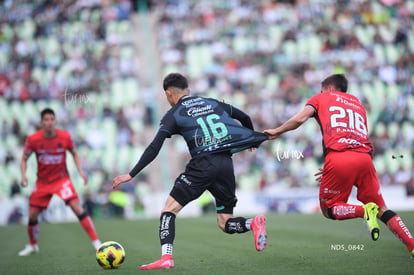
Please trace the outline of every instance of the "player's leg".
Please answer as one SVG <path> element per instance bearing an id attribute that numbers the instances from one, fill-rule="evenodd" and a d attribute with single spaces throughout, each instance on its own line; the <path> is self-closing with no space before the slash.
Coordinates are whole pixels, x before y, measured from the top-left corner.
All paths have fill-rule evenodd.
<path id="1" fill-rule="evenodd" d="M 183 207 L 182 205 L 175 200 L 172 196 L 168 196 L 164 209 L 162 211 L 160 218 L 159 236 L 161 245 L 162 255 L 163 256 L 168 254 L 172 256 L 173 247 L 173 243 L 175 238 L 175 221 L 176 217 Z"/>
<path id="2" fill-rule="evenodd" d="M 214 160 L 215 156 L 201 156 L 203 157 L 194 158 L 187 164 L 185 172 L 178 176 L 162 211 L 160 219 L 160 230 L 159 235 L 162 249 L 162 257 L 161 259 L 150 264 L 141 266 L 140 269 L 164 269 L 173 268 L 174 264 L 172 258 L 173 243 L 175 236 L 175 220 L 176 216 L 182 208 L 190 202 L 196 199 L 205 191 L 217 174 L 215 170 Z"/>
<path id="3" fill-rule="evenodd" d="M 19 256 L 26 256 L 39 251 L 38 243 L 37 243 L 39 231 L 39 227 L 38 218 L 41 212 L 46 209 L 48 205 L 53 194 L 53 190 L 50 189 L 48 185 L 44 185 L 36 181 L 35 187 L 29 198 L 29 219 L 27 229 L 28 234 L 30 242 L 25 248 L 18 253 Z"/>
<path id="4" fill-rule="evenodd" d="M 353 170 L 353 166 L 358 166 L 351 163 L 357 163 L 357 160 L 351 158 L 347 152 L 339 153 L 331 152 L 326 156 L 326 161 L 324 165 L 319 197 L 320 197 L 320 206 L 325 217 L 336 220 L 341 220 L 357 218 L 364 218 L 364 210 L 362 205 L 356 205 L 347 203 L 349 197 L 351 193 L 353 185 L 358 175 L 357 171 Z"/>
<path id="5" fill-rule="evenodd" d="M 352 152 L 335 153 L 331 151 L 327 156 L 323 171 L 320 189 L 320 203 L 322 211 L 325 217 L 335 220 L 343 220 L 357 218 L 364 218 L 369 228 L 373 240 L 377 240 L 379 236 L 379 228 L 376 216 L 378 212 L 378 206 L 370 201 L 367 201 L 365 205 L 357 205 L 347 203 L 349 197 L 353 186 L 356 185 L 358 189 L 358 193 L 360 192 L 359 188 L 368 176 L 370 170 L 366 168 L 373 162 L 368 154 Z"/>
<path id="6" fill-rule="evenodd" d="M 175 222 L 176 216 L 186 204 L 187 204 L 200 196 L 205 190 L 209 180 L 206 166 L 208 162 L 206 158 L 201 157 L 201 158 L 190 160 L 186 167 L 186 171 L 177 177 L 174 185 L 167 199 L 164 207 L 161 213 L 159 231 L 159 237 L 161 245 L 161 259 L 149 264 L 140 266 L 140 270 L 155 269 L 169 269 L 174 267 L 174 264 L 172 256 L 173 250 L 173 244 L 175 237 Z"/>
<path id="7" fill-rule="evenodd" d="M 252 231 L 254 236 L 255 246 L 257 251 L 262 251 L 266 247 L 267 241 L 267 236 L 265 228 L 266 222 L 266 217 L 262 215 L 259 215 L 254 218 L 237 217 L 233 217 L 233 214 L 217 213 L 217 219 L 218 225 L 225 233 L 230 234 L 238 233 L 238 234 L 247 232 Z"/>
<path id="8" fill-rule="evenodd" d="M 100 246 L 101 243 L 98 237 L 92 220 L 85 210 L 81 206 L 79 200 L 78 195 L 70 179 L 71 178 L 66 178 L 55 184 L 57 185 L 55 194 L 59 196 L 72 210 L 77 217 L 82 227 L 89 237 L 91 239 L 93 247 L 96 249 Z"/>
<path id="9" fill-rule="evenodd" d="M 414 240 L 412 235 L 400 217 L 394 212 L 386 207 L 384 200 L 382 196 L 378 179 L 374 166 L 371 160 L 364 166 L 369 167 L 367 174 L 361 178 L 361 182 L 358 183 L 358 191 L 357 198 L 364 203 L 369 202 L 373 202 L 378 205 L 379 209 L 376 216 L 405 244 L 413 257 L 414 257 Z"/>
<path id="10" fill-rule="evenodd" d="M 357 188 L 357 199 L 364 203 L 366 221 L 368 226 L 371 231 L 372 237 L 375 240 L 379 238 L 379 234 L 375 235 L 375 230 L 372 230 L 373 227 L 379 227 L 377 221 L 377 217 L 380 218 L 385 210 L 386 209 L 384 200 L 382 196 L 378 179 L 375 168 L 373 164 L 371 156 L 364 154 L 363 155 L 360 162 L 365 161 L 365 163 L 362 163 L 365 168 L 360 174 L 360 176 L 355 184 Z M 391 217 L 387 214 L 386 216 Z"/>
<path id="11" fill-rule="evenodd" d="M 173 244 L 175 237 L 175 219 L 177 215 L 181 210 L 184 207 L 179 203 L 170 195 L 167 199 L 165 205 L 163 209 L 160 217 L 159 236 L 161 247 L 162 254 L 161 259 L 154 262 L 140 267 L 141 270 L 158 269 L 169 269 L 174 267 L 173 256 L 172 258 L 173 248 Z"/>
<path id="12" fill-rule="evenodd" d="M 17 254 L 20 256 L 26 256 L 39 252 L 39 248 L 37 243 L 39 231 L 38 217 L 40 213 L 40 210 L 36 208 L 30 206 L 29 211 L 29 219 L 27 229 L 28 234 L 29 238 L 29 244 L 25 246 L 26 247 Z"/>
<path id="13" fill-rule="evenodd" d="M 398 214 L 389 209 L 384 205 L 379 210 L 378 218 L 393 232 L 395 236 L 401 240 L 404 243 L 411 254 L 414 258 L 414 239 L 412 235 Z"/>
<path id="14" fill-rule="evenodd" d="M 87 213 L 81 206 L 78 199 L 74 199 L 67 201 L 67 203 L 78 218 L 79 221 L 82 227 L 89 237 L 91 239 L 93 247 L 97 250 L 101 243 L 101 242 L 98 237 L 93 222 L 91 218 Z"/>
<path id="15" fill-rule="evenodd" d="M 237 217 L 233 217 L 233 210 L 236 205 L 237 201 L 235 193 L 235 178 L 232 160 L 230 156 L 222 155 L 216 157 L 215 161 L 216 169 L 217 169 L 215 181 L 208 189 L 214 197 L 216 201 L 217 219 L 218 225 L 224 232 L 229 234 L 240 233 L 244 233 L 249 231 L 253 231 L 255 246 L 258 251 L 262 251 L 265 247 L 267 243 L 267 236 L 265 228 L 266 219 L 263 215 L 259 215 L 254 218 Z"/>

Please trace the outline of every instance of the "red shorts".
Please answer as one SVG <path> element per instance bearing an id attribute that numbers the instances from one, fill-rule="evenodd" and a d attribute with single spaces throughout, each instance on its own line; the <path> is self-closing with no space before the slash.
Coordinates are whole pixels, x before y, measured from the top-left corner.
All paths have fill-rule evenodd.
<path id="1" fill-rule="evenodd" d="M 346 203 L 348 200 L 354 185 L 357 189 L 357 199 L 363 203 L 374 202 L 380 207 L 385 205 L 381 192 L 375 168 L 373 164 L 371 155 L 367 153 L 362 153 L 350 151 L 345 152 L 330 152 L 327 154 L 323 170 L 319 196 L 321 208 L 330 208 L 337 203 Z"/>
<path id="2" fill-rule="evenodd" d="M 75 200 L 79 200 L 77 193 L 69 177 L 67 177 L 57 181 L 53 183 L 42 183 L 37 181 L 33 191 L 32 191 L 29 202 L 29 207 L 38 210 L 44 210 L 48 205 L 53 195 L 57 195 L 68 204 L 71 201 Z"/>

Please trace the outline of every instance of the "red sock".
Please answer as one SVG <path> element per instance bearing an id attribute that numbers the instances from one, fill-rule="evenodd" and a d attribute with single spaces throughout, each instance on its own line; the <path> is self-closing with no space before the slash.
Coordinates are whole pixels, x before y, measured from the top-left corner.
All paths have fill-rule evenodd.
<path id="1" fill-rule="evenodd" d="M 386 224 L 393 233 L 405 244 L 410 252 L 414 249 L 414 240 L 410 232 L 401 219 L 398 215 L 394 215 Z"/>
<path id="2" fill-rule="evenodd" d="M 37 243 L 38 236 L 39 230 L 39 224 L 34 224 L 36 225 L 28 225 L 27 230 L 28 228 L 28 233 L 31 246 L 32 245 L 36 245 Z"/>
<path id="3" fill-rule="evenodd" d="M 89 236 L 92 241 L 98 240 L 97 234 L 92 221 L 90 217 L 89 216 L 85 216 L 84 218 L 80 220 L 80 223 L 83 228 Z"/>
<path id="4" fill-rule="evenodd" d="M 351 219 L 359 217 L 362 218 L 364 217 L 364 209 L 362 205 L 353 205 L 345 203 L 337 203 L 331 208 L 332 210 L 332 215 L 335 219 L 340 220 Z"/>

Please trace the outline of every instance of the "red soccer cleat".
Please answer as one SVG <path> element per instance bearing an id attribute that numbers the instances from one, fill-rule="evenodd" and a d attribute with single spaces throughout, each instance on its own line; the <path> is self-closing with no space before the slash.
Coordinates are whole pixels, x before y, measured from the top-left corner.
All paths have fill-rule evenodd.
<path id="1" fill-rule="evenodd" d="M 140 270 L 162 269 L 169 269 L 174 268 L 174 263 L 172 257 L 172 255 L 166 254 L 167 255 L 163 255 L 161 259 L 149 264 L 140 266 Z"/>
<path id="2" fill-rule="evenodd" d="M 265 229 L 266 217 L 262 215 L 258 215 L 252 220 L 251 225 L 251 229 L 253 232 L 255 242 L 255 246 L 257 251 L 262 251 L 265 247 L 267 243 L 267 237 Z"/>

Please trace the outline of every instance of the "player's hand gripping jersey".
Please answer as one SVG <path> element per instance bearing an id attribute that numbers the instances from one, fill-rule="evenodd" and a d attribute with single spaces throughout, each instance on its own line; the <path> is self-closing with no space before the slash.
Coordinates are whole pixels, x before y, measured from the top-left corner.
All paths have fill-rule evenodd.
<path id="1" fill-rule="evenodd" d="M 230 105 L 214 99 L 206 98 L 195 96 L 183 96 L 165 115 L 161 120 L 160 129 L 152 142 L 147 148 L 136 165 L 129 174 L 133 177 L 155 158 L 161 148 L 165 138 L 168 138 L 175 134 L 183 135 L 192 157 L 219 152 L 228 152 L 232 154 L 253 147 L 257 147 L 268 138 L 265 134 L 254 131 L 252 123 L 248 115 L 236 108 Z M 235 120 L 236 118 L 240 123 Z"/>
<path id="2" fill-rule="evenodd" d="M 43 130 L 40 130 L 28 137 L 25 144 L 24 151 L 25 155 L 29 156 L 33 152 L 35 152 L 38 164 L 37 181 L 44 183 L 52 183 L 61 179 L 69 176 L 66 165 L 66 150 L 72 150 L 74 147 L 73 142 L 69 133 L 63 130 L 56 129 L 56 136 L 52 138 L 45 138 L 43 135 Z"/>
<path id="3" fill-rule="evenodd" d="M 338 151 L 340 152 L 350 150 L 360 152 L 372 152 L 372 145 L 369 140 L 367 122 L 366 112 L 360 101 L 354 96 L 350 94 L 339 92 L 325 92 L 311 97 L 307 103 L 315 109 L 315 118 L 320 125 L 323 137 L 323 146 L 325 155 L 331 151 Z"/>

